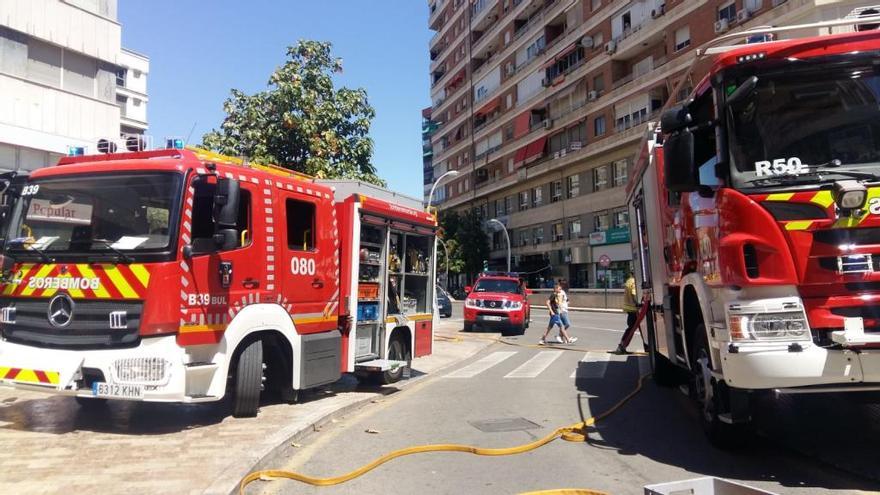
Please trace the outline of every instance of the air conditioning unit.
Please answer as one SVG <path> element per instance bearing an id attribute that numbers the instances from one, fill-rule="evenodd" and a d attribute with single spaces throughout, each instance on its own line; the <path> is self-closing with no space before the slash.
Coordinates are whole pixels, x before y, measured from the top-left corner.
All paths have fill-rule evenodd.
<path id="1" fill-rule="evenodd" d="M 610 41 L 605 44 L 605 51 L 608 55 L 612 54 L 616 51 L 617 45 L 616 41 Z"/>
<path id="2" fill-rule="evenodd" d="M 590 36 L 584 36 L 580 41 L 580 45 L 585 48 L 592 48 L 594 43 L 593 38 Z"/>
<path id="3" fill-rule="evenodd" d="M 567 152 L 567 149 L 564 148 L 560 150 L 560 157 L 565 157 Z"/>
<path id="4" fill-rule="evenodd" d="M 512 64 L 508 64 L 507 66 L 506 73 L 509 77 L 510 76 L 514 75 L 516 71 L 516 67 Z"/>
<path id="5" fill-rule="evenodd" d="M 544 129 L 548 129 L 552 128 L 553 122 L 553 121 L 549 119 L 545 119 L 542 123 Z"/>
<path id="6" fill-rule="evenodd" d="M 576 151 L 582 149 L 582 142 L 578 141 L 572 141 L 569 147 L 571 151 Z"/>
<path id="7" fill-rule="evenodd" d="M 476 175 L 477 179 L 487 179 L 488 177 L 488 170 L 483 168 L 484 169 L 479 169 L 476 171 Z"/>
<path id="8" fill-rule="evenodd" d="M 555 151 L 553 155 L 553 159 L 558 159 L 560 157 L 560 153 L 559 151 Z"/>
<path id="9" fill-rule="evenodd" d="M 588 101 L 594 101 L 596 100 L 598 96 L 598 92 L 594 90 L 590 90 L 588 94 Z"/>
<path id="10" fill-rule="evenodd" d="M 714 27 L 714 32 L 717 34 L 726 32 L 729 28 L 729 22 L 727 18 L 723 18 L 715 22 Z"/>
<path id="11" fill-rule="evenodd" d="M 737 12 L 737 16 L 736 18 L 738 23 L 742 23 L 747 21 L 751 16 L 751 12 L 747 9 L 742 9 Z"/>
<path id="12" fill-rule="evenodd" d="M 651 17 L 654 19 L 656 19 L 659 15 L 656 9 L 652 9 L 651 13 Z"/>

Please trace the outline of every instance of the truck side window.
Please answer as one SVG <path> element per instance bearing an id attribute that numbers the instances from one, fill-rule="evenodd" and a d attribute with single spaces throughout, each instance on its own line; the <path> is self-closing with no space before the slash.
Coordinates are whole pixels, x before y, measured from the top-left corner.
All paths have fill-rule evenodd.
<path id="1" fill-rule="evenodd" d="M 297 251 L 311 251 L 315 249 L 315 215 L 316 209 L 313 203 L 291 199 L 286 199 L 287 235 L 287 240 L 289 249 Z"/>
<path id="2" fill-rule="evenodd" d="M 716 176 L 715 165 L 718 161 L 716 143 L 716 125 L 707 125 L 715 120 L 714 91 L 710 88 L 696 98 L 690 109 L 691 114 L 698 129 L 694 132 L 695 150 L 694 148 L 695 162 L 698 165 L 701 185 L 711 186 L 721 184 Z"/>
<path id="3" fill-rule="evenodd" d="M 213 219 L 213 200 L 215 185 L 203 180 L 196 183 L 194 187 L 194 199 L 192 213 L 192 245 L 194 254 L 202 254 L 217 251 L 213 236 L 216 228 Z M 251 193 L 242 186 L 240 194 L 240 205 L 236 228 L 238 232 L 240 241 L 236 249 L 250 244 L 252 238 L 250 225 L 251 221 L 250 207 L 251 203 Z"/>

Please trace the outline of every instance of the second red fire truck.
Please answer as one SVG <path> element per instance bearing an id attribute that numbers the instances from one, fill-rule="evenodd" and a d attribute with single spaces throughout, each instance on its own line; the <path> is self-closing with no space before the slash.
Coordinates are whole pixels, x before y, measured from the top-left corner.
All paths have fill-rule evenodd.
<path id="1" fill-rule="evenodd" d="M 320 181 L 272 166 L 250 165 L 199 149 L 169 149 L 65 158 L 57 166 L 38 170 L 25 180 L 12 181 L 6 194 L 17 197 L 9 216 L 3 283 L 0 287 L 0 384 L 74 396 L 85 406 L 112 399 L 191 403 L 217 401 L 231 394 L 235 416 L 254 416 L 262 398 L 270 393 L 293 402 L 299 391 L 334 382 L 346 371 L 387 383 L 399 380 L 412 359 L 432 353 L 434 318 L 435 218 L 421 210 L 419 203 L 369 185 L 350 181 Z"/>
<path id="2" fill-rule="evenodd" d="M 739 431 L 750 419 L 758 392 L 795 393 L 863 392 L 880 390 L 880 31 L 867 31 L 718 48 L 706 53 L 711 67 L 687 101 L 665 112 L 642 150 L 629 196 L 638 278 L 649 302 L 648 339 L 655 380 L 672 385 L 687 376 L 691 393 L 701 406 L 701 419 L 711 439 L 723 445 L 741 439 Z"/>

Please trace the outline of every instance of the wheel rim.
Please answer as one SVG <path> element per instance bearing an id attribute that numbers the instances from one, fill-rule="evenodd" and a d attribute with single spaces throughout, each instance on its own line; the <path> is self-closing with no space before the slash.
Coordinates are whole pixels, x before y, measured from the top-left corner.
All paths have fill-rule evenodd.
<path id="1" fill-rule="evenodd" d="M 705 349 L 700 349 L 697 358 L 697 368 L 695 371 L 695 394 L 702 407 L 702 413 L 705 420 L 711 422 L 714 417 L 714 386 L 712 380 L 712 374 L 708 356 Z"/>

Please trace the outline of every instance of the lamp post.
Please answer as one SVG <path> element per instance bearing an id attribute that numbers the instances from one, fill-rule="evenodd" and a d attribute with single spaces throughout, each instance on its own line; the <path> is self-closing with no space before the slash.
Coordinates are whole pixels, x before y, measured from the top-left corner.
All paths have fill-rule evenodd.
<path id="1" fill-rule="evenodd" d="M 427 199 L 427 207 L 429 211 L 431 206 L 434 193 L 437 186 L 444 178 L 449 177 L 455 177 L 461 173 L 457 170 L 449 170 L 436 179 L 431 187 L 430 192 Z"/>
<path id="2" fill-rule="evenodd" d="M 446 243 L 441 239 L 437 236 L 437 241 L 443 246 L 445 254 L 444 262 L 445 268 L 445 274 L 444 285 L 446 290 L 448 290 L 448 272 L 449 274 L 448 265 L 448 249 Z"/>
<path id="3" fill-rule="evenodd" d="M 509 234 L 504 224 L 496 218 L 493 218 L 489 220 L 488 219 L 487 224 L 496 223 L 501 227 L 505 235 L 506 240 L 507 244 L 507 272 L 511 272 L 511 247 Z"/>

